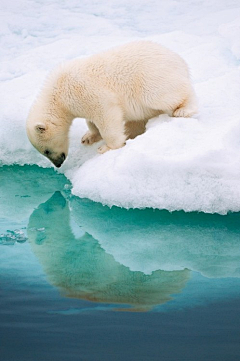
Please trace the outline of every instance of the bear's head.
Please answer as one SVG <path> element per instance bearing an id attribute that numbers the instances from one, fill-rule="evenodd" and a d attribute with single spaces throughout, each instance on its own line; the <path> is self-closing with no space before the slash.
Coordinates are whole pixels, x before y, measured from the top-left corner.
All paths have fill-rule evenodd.
<path id="1" fill-rule="evenodd" d="M 56 124 L 49 120 L 39 120 L 33 119 L 31 113 L 27 120 L 27 134 L 29 139 L 32 144 L 38 151 L 49 159 L 56 167 L 60 167 L 66 158 L 68 154 L 68 147 L 69 143 L 68 138 L 68 129 L 61 124 Z"/>
<path id="2" fill-rule="evenodd" d="M 66 105 L 64 93 L 65 76 L 62 65 L 48 75 L 46 80 L 36 99 L 30 109 L 26 124 L 26 128 L 28 137 L 33 146 L 43 155 L 49 159 L 56 167 L 60 167 L 66 158 L 68 154 L 69 141 L 68 136 L 70 126 L 74 117 L 69 111 Z"/>

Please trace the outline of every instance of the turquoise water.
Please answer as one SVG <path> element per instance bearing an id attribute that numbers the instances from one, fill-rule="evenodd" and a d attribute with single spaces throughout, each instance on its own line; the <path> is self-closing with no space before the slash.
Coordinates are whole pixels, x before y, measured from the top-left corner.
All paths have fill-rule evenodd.
<path id="1" fill-rule="evenodd" d="M 71 195 L 71 186 L 65 177 L 56 173 L 51 169 L 42 169 L 35 166 L 5 166 L 0 169 L 0 327 L 1 334 L 0 347 L 3 361 L 14 360 L 157 360 L 240 360 L 240 214 L 217 215 L 149 210 L 126 210 L 115 207 L 111 209 L 85 199 L 80 199 Z"/>

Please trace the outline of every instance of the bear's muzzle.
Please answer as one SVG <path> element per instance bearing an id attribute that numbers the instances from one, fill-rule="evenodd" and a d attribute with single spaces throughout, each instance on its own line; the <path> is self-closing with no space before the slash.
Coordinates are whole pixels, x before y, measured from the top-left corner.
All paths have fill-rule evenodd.
<path id="1" fill-rule="evenodd" d="M 65 153 L 62 153 L 60 156 L 54 159 L 49 158 L 52 162 L 57 168 L 61 167 L 61 166 L 65 160 L 66 158 Z"/>

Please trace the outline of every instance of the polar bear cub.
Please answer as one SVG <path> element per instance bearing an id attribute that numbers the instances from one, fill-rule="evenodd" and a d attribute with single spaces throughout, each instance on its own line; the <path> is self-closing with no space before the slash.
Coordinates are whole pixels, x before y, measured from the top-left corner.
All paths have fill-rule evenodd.
<path id="1" fill-rule="evenodd" d="M 91 144 L 102 139 L 106 142 L 98 149 L 100 154 L 112 149 L 116 149 L 124 146 L 127 137 L 133 137 L 132 130 L 135 135 L 141 133 L 148 119 L 164 113 L 177 117 L 190 117 L 197 112 L 196 97 L 190 79 L 188 68 L 184 60 L 177 54 L 158 44 L 148 41 L 139 41 L 131 43 L 85 58 L 71 60 L 60 66 L 50 74 L 40 94 L 30 110 L 26 125 L 28 137 L 37 150 L 50 159 L 56 167 L 60 167 L 68 155 L 68 137 L 69 129 L 74 118 L 85 118 L 89 129 L 82 139 L 82 144 Z"/>

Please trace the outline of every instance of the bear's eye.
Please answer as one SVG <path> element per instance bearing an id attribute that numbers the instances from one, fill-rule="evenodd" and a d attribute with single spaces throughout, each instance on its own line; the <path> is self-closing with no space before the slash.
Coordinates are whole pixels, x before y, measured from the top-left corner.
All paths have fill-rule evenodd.
<path id="1" fill-rule="evenodd" d="M 49 156 L 51 152 L 49 150 L 45 150 L 44 153 L 44 155 L 48 156 L 48 154 Z"/>

